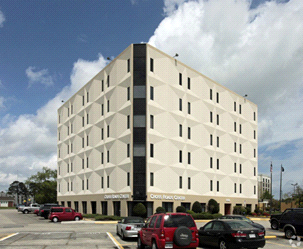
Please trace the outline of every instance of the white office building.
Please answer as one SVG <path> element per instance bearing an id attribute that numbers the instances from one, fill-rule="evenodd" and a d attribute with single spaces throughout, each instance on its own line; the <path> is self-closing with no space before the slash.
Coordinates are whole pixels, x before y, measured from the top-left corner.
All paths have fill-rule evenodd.
<path id="1" fill-rule="evenodd" d="M 253 211 L 258 203 L 257 106 L 253 103 L 159 50 L 147 44 L 132 44 L 127 48 L 58 109 L 58 202 L 84 213 L 96 213 L 125 216 L 130 215 L 135 204 L 141 202 L 147 207 L 147 215 L 153 214 L 160 205 L 170 212 L 175 211 L 177 206 L 183 206 L 187 209 L 191 209 L 193 203 L 198 200 L 206 211 L 208 200 L 214 198 L 220 205 L 220 213 L 224 214 L 231 213 L 234 205 L 250 206 Z"/>

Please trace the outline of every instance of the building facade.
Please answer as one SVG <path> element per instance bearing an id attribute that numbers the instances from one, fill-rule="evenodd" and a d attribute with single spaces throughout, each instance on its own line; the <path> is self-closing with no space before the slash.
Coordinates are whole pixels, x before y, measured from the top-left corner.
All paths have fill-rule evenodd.
<path id="1" fill-rule="evenodd" d="M 271 179 L 268 175 L 260 174 L 258 176 L 258 199 L 261 201 L 263 194 L 267 191 L 270 195 L 271 193 Z"/>
<path id="2" fill-rule="evenodd" d="M 220 205 L 220 213 L 231 213 L 234 205 L 250 206 L 254 210 L 258 202 L 257 197 L 258 146 L 257 137 L 257 106 L 246 99 L 148 44 L 132 44 L 126 49 L 58 109 L 58 200 L 61 204 L 70 206 L 84 213 L 96 213 L 125 216 L 130 215 L 135 204 L 141 202 L 147 207 L 147 215 L 154 213 L 157 207 L 162 206 L 169 212 L 175 211 L 177 206 L 183 206 L 189 210 L 195 201 L 199 201 L 204 209 L 211 198 L 215 199 Z"/>

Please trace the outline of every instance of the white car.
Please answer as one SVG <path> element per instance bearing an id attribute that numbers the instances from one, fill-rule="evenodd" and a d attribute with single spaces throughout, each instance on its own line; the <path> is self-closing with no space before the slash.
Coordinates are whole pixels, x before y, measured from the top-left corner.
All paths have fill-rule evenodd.
<path id="1" fill-rule="evenodd" d="M 145 223 L 143 218 L 134 216 L 130 216 L 128 217 L 123 219 L 117 223 L 116 228 L 116 233 L 122 237 L 122 239 L 129 238 L 138 237 L 138 233 L 144 225 Z"/>

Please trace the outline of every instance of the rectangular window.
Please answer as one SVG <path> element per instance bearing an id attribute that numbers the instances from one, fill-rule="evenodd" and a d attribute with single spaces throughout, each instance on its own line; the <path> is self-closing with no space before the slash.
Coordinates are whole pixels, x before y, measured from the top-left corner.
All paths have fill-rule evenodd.
<path id="1" fill-rule="evenodd" d="M 150 58 L 150 71 L 153 72 L 154 70 L 154 62 L 153 58 Z"/>
<path id="2" fill-rule="evenodd" d="M 254 186 L 254 196 L 256 193 L 256 186 Z"/>
<path id="3" fill-rule="evenodd" d="M 217 113 L 217 125 L 219 125 L 219 115 Z"/>
<path id="4" fill-rule="evenodd" d="M 89 146 L 89 136 L 87 134 L 87 146 Z"/>
<path id="5" fill-rule="evenodd" d="M 71 191 L 73 191 L 73 182 L 71 182 Z"/>
<path id="6" fill-rule="evenodd" d="M 87 104 L 89 101 L 89 92 L 87 92 Z"/>
<path id="7" fill-rule="evenodd" d="M 73 133 L 73 124 L 71 124 L 71 133 Z"/>
<path id="8" fill-rule="evenodd" d="M 150 186 L 154 186 L 154 174 L 152 171 L 150 174 Z"/>
<path id="9" fill-rule="evenodd" d="M 217 181 L 217 192 L 219 192 L 219 181 Z"/>
<path id="10" fill-rule="evenodd" d="M 219 166 L 220 163 L 218 158 L 217 161 L 217 168 L 219 171 L 220 164 Z"/>
<path id="11" fill-rule="evenodd" d="M 84 159 L 82 159 L 82 169 L 84 169 Z"/>
<path id="12" fill-rule="evenodd" d="M 256 131 L 254 129 L 254 139 L 256 139 Z"/>
<path id="13" fill-rule="evenodd" d="M 102 80 L 101 85 L 101 90 L 103 93 L 104 89 L 104 80 Z"/>
<path id="14" fill-rule="evenodd" d="M 130 100 L 130 87 L 127 87 L 127 101 Z"/>
<path id="15" fill-rule="evenodd" d="M 102 151 L 101 156 L 101 164 L 104 164 L 104 153 Z"/>
<path id="16" fill-rule="evenodd" d="M 210 191 L 213 191 L 213 182 L 214 181 L 210 180 Z"/>
<path id="17" fill-rule="evenodd" d="M 213 168 L 213 159 L 214 158 L 210 157 L 210 168 Z"/>
<path id="18" fill-rule="evenodd" d="M 111 101 L 107 100 L 107 112 L 110 112 L 110 102 Z"/>
<path id="19" fill-rule="evenodd" d="M 210 121 L 212 124 L 213 120 L 213 114 L 210 110 Z"/>
<path id="20" fill-rule="evenodd" d="M 234 102 L 234 110 L 236 113 L 236 102 Z"/>
<path id="21" fill-rule="evenodd" d="M 102 128 L 101 131 L 101 140 L 105 139 L 104 138 L 104 128 Z"/>
<path id="22" fill-rule="evenodd" d="M 216 102 L 219 103 L 219 93 L 217 91 L 216 96 Z"/>
<path id="23" fill-rule="evenodd" d="M 89 114 L 87 114 L 87 124 L 89 124 Z"/>
<path id="24" fill-rule="evenodd" d="M 241 155 L 242 151 L 242 145 L 240 143 L 239 148 L 239 152 Z"/>
<path id="25" fill-rule="evenodd" d="M 182 176 L 180 176 L 179 179 L 179 188 L 182 189 Z"/>
<path id="26" fill-rule="evenodd" d="M 127 172 L 127 186 L 130 186 L 130 174 L 131 173 Z"/>
<path id="27" fill-rule="evenodd" d="M 236 132 L 236 126 L 237 126 L 236 122 L 234 122 L 234 132 Z"/>
<path id="28" fill-rule="evenodd" d="M 101 180 L 101 187 L 103 190 L 104 186 L 104 177 L 102 175 Z"/>
<path id="29" fill-rule="evenodd" d="M 85 123 L 84 119 L 84 115 L 82 118 L 82 126 L 83 128 Z"/>
<path id="30" fill-rule="evenodd" d="M 242 131 L 242 126 L 243 125 L 239 124 L 239 132 L 241 135 Z"/>
<path id="31" fill-rule="evenodd" d="M 188 152 L 188 164 L 191 164 L 191 154 L 192 153 Z"/>
<path id="32" fill-rule="evenodd" d="M 179 128 L 179 136 L 182 137 L 182 125 L 180 123 Z"/>
<path id="33" fill-rule="evenodd" d="M 89 180 L 87 178 L 87 191 L 89 188 Z"/>
<path id="34" fill-rule="evenodd" d="M 107 162 L 109 163 L 110 162 L 110 158 L 109 149 L 107 152 Z"/>
<path id="35" fill-rule="evenodd" d="M 154 144 L 150 144 L 150 157 L 153 158 L 154 156 Z"/>
<path id="36" fill-rule="evenodd" d="M 130 144 L 127 144 L 127 157 L 130 157 Z"/>
<path id="37" fill-rule="evenodd" d="M 256 176 L 256 167 L 254 167 L 254 176 Z"/>
<path id="38" fill-rule="evenodd" d="M 239 111 L 240 115 L 242 111 L 241 108 L 241 104 L 239 104 Z"/>
<path id="39" fill-rule="evenodd" d="M 182 111 L 182 99 L 180 97 L 179 102 L 179 110 Z"/>
<path id="40" fill-rule="evenodd" d="M 192 103 L 188 102 L 188 114 L 191 114 L 191 104 Z"/>
<path id="41" fill-rule="evenodd" d="M 153 129 L 154 129 L 154 116 L 152 115 L 150 115 L 150 128 Z"/>
<path id="42" fill-rule="evenodd" d="M 107 177 L 107 188 L 109 188 L 110 184 L 110 179 L 108 175 Z"/>
<path id="43" fill-rule="evenodd" d="M 67 128 L 67 135 L 69 135 L 69 125 Z"/>
<path id="44" fill-rule="evenodd" d="M 82 104 L 84 107 L 85 99 L 84 94 L 82 97 Z"/>
<path id="45" fill-rule="evenodd" d="M 192 178 L 188 177 L 188 189 L 191 189 L 191 179 Z"/>
<path id="46" fill-rule="evenodd" d="M 234 193 L 236 193 L 237 189 L 237 185 L 238 184 L 234 183 Z"/>
<path id="47" fill-rule="evenodd" d="M 235 141 L 234 143 L 234 152 L 238 151 L 237 150 L 236 147 L 237 149 L 237 145 Z"/>
<path id="48" fill-rule="evenodd" d="M 179 73 L 179 85 L 182 86 L 182 73 Z"/>
<path id="49" fill-rule="evenodd" d="M 69 145 L 67 145 L 67 154 L 69 154 Z"/>
<path id="50" fill-rule="evenodd" d="M 213 137 L 211 133 L 210 136 L 210 145 L 213 145 Z"/>
<path id="51" fill-rule="evenodd" d="M 182 163 L 182 150 L 179 150 L 179 163 Z"/>
<path id="52" fill-rule="evenodd" d="M 254 149 L 254 159 L 256 156 L 256 149 Z"/>
<path id="53" fill-rule="evenodd" d="M 87 160 L 87 168 L 89 168 L 89 158 L 88 156 L 86 162 Z"/>
<path id="54" fill-rule="evenodd" d="M 212 100 L 212 89 L 210 89 L 210 100 Z"/>
<path id="55" fill-rule="evenodd" d="M 154 87 L 152 86 L 150 86 L 150 99 L 153 100 L 154 100 Z"/>
<path id="56" fill-rule="evenodd" d="M 188 127 L 188 139 L 191 139 L 191 129 L 192 128 Z"/>
<path id="57" fill-rule="evenodd" d="M 82 190 L 84 190 L 84 180 L 82 180 Z"/>
<path id="58" fill-rule="evenodd" d="M 130 59 L 128 59 L 127 62 L 127 72 L 130 72 Z"/>
<path id="59" fill-rule="evenodd" d="M 253 113 L 254 121 L 256 121 L 256 112 Z"/>
<path id="60" fill-rule="evenodd" d="M 242 171 L 242 164 L 239 164 L 239 172 L 241 175 Z"/>
<path id="61" fill-rule="evenodd" d="M 235 162 L 234 164 L 234 172 L 236 173 L 237 170 L 235 169 L 237 169 L 236 164 Z"/>
<path id="62" fill-rule="evenodd" d="M 69 174 L 69 164 L 67 164 L 67 171 Z"/>
<path id="63" fill-rule="evenodd" d="M 68 118 L 70 114 L 69 115 L 70 111 L 69 110 L 71 109 L 68 108 Z"/>
<path id="64" fill-rule="evenodd" d="M 217 135 L 217 147 L 219 147 L 219 137 Z"/>
<path id="65" fill-rule="evenodd" d="M 240 184 L 239 187 L 239 192 L 242 193 L 242 184 Z"/>
<path id="66" fill-rule="evenodd" d="M 190 91 L 191 87 L 191 81 L 189 77 L 186 79 L 188 79 L 187 84 L 188 82 L 188 88 Z"/>
<path id="67" fill-rule="evenodd" d="M 110 135 L 110 128 L 108 124 L 107 129 L 107 137 L 111 136 Z"/>
<path id="68" fill-rule="evenodd" d="M 102 104 L 101 107 L 101 114 L 103 117 L 104 113 L 104 104 Z"/>
<path id="69" fill-rule="evenodd" d="M 130 129 L 130 115 L 127 115 L 127 129 Z"/>
<path id="70" fill-rule="evenodd" d="M 107 75 L 107 87 L 111 86 L 110 85 L 110 77 L 111 76 Z"/>

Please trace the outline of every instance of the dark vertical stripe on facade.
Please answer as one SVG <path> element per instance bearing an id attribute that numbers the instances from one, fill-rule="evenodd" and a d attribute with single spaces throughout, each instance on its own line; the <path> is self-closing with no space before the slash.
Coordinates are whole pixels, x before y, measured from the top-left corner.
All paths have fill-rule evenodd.
<path id="1" fill-rule="evenodd" d="M 133 144 L 136 148 L 140 147 L 141 148 L 140 152 L 144 151 L 144 155 L 139 153 L 140 154 L 135 154 L 135 153 L 139 151 L 134 148 L 133 149 L 134 154 L 133 158 L 133 200 L 146 200 L 146 157 L 145 153 L 146 149 L 146 123 L 142 123 L 138 124 L 135 120 L 146 120 L 146 98 L 140 98 L 136 97 L 136 92 L 142 90 L 145 86 L 145 93 L 146 91 L 146 44 L 134 44 L 133 49 L 133 86 L 134 90 L 133 109 L 134 118 L 133 135 Z"/>

